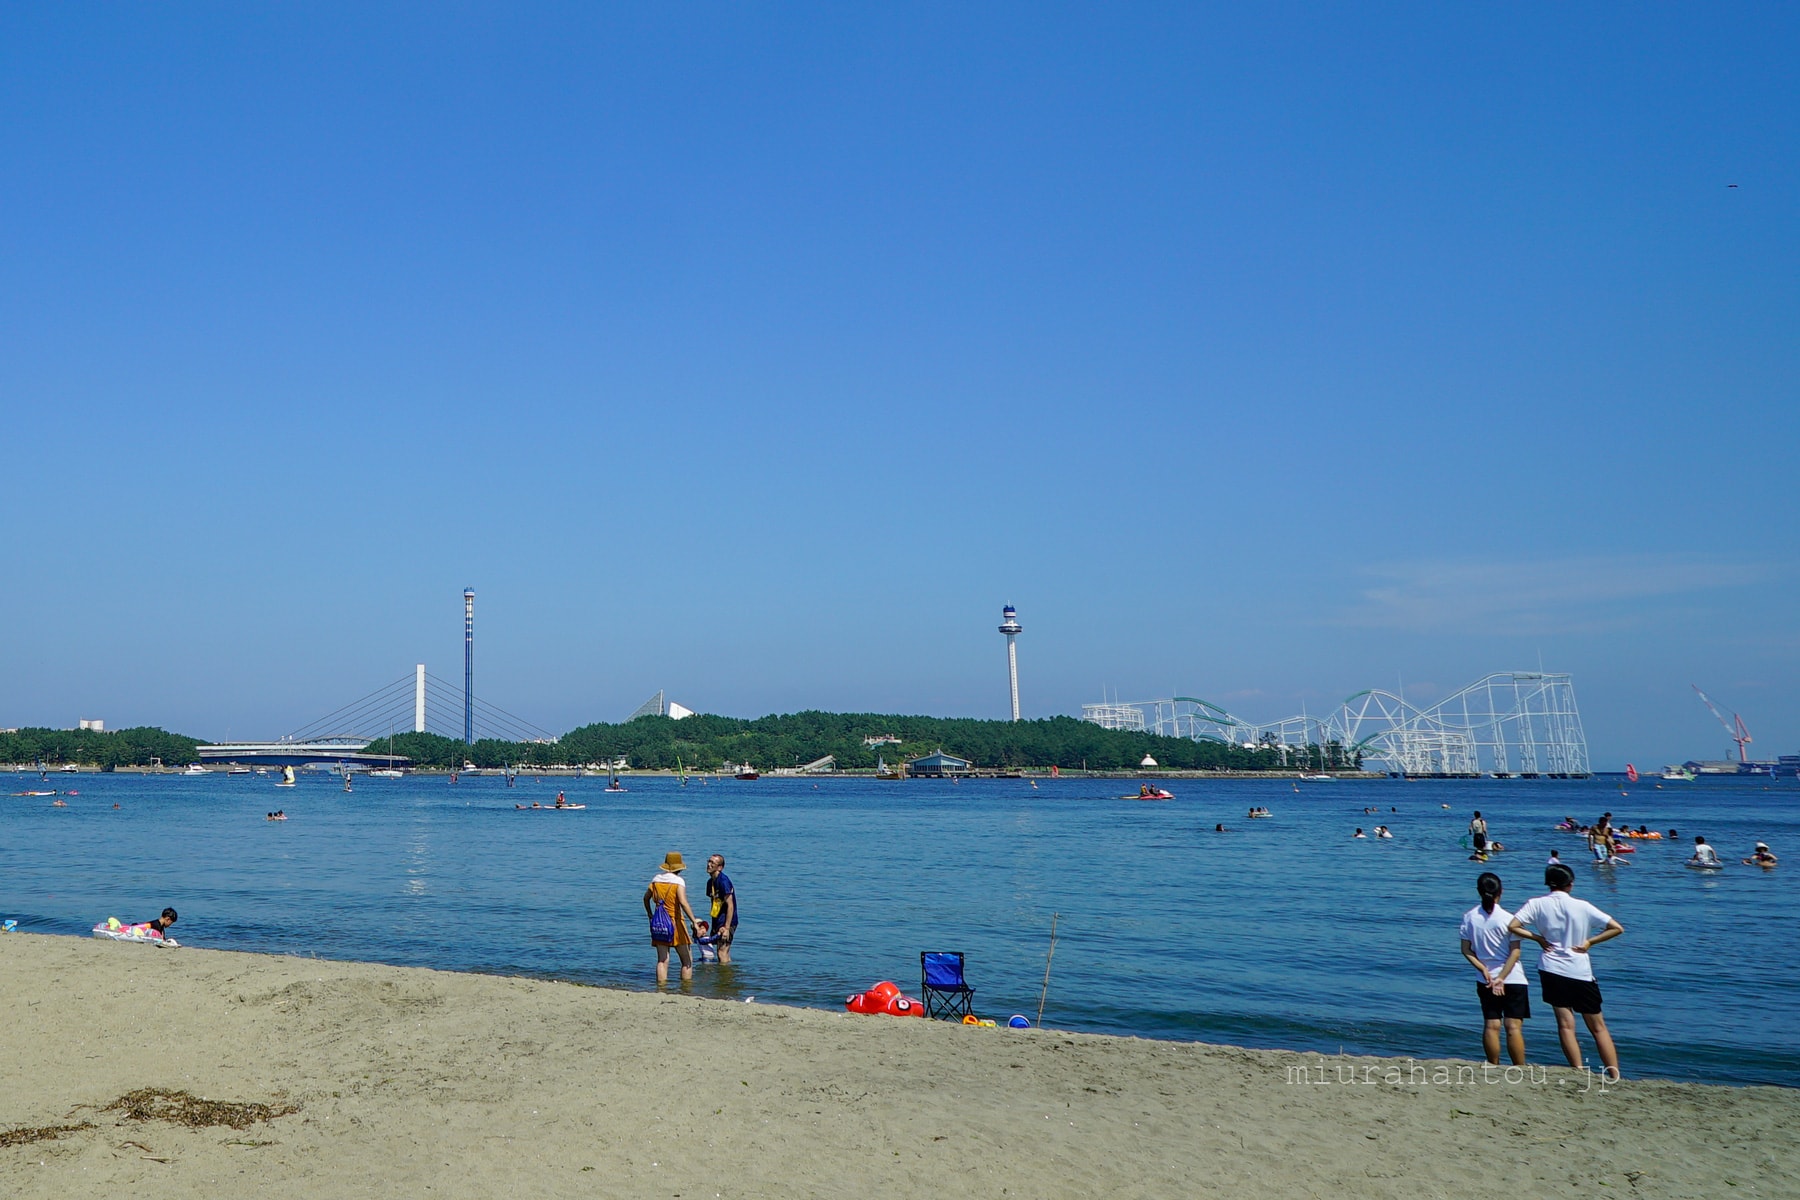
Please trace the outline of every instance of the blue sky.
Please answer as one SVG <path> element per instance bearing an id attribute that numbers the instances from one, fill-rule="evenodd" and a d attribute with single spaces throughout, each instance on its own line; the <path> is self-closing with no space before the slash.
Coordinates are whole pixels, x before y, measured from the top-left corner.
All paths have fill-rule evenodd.
<path id="1" fill-rule="evenodd" d="M 1574 672 L 1597 766 L 1720 755 L 1729 747 L 1688 684 L 1743 712 L 1763 753 L 1800 751 L 1796 577 L 1800 18 L 1783 6 L 1369 6 L 905 7 L 874 16 L 842 6 L 192 6 L 12 6 L 0 13 L 0 393 L 9 447 L 0 492 L 10 534 L 0 656 L 0 724 L 151 723 L 212 737 L 280 735 L 410 670 L 459 673 L 461 588 L 478 590 L 479 693 L 549 729 L 619 717 L 657 687 L 697 709 L 744 715 L 809 707 L 1004 716 L 1003 602 L 1020 608 L 1023 707 L 1039 717 L 1100 697 L 1198 694 L 1264 719 L 1404 680 L 1411 698 L 1537 663 Z"/>

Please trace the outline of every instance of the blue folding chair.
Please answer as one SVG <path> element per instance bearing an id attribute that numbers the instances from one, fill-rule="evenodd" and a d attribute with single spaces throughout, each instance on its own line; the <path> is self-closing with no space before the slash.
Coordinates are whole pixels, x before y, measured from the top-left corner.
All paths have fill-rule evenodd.
<path id="1" fill-rule="evenodd" d="M 927 1016 L 957 1019 L 972 1015 L 972 998 L 976 990 L 967 984 L 964 977 L 964 956 L 962 952 L 928 952 L 921 952 L 921 994 L 927 1006 Z"/>

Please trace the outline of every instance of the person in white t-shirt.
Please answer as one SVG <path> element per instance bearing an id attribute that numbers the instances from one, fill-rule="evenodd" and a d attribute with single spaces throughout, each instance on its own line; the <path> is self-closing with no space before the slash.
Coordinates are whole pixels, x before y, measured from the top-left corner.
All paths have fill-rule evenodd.
<path id="1" fill-rule="evenodd" d="M 1503 1025 L 1508 1053 L 1514 1065 L 1523 1065 L 1527 1059 L 1521 1023 L 1530 1016 L 1528 981 L 1520 965 L 1521 940 L 1509 930 L 1513 915 L 1497 904 L 1503 891 L 1501 878 L 1489 871 L 1478 876 L 1477 888 L 1481 903 L 1463 916 L 1460 930 L 1462 955 L 1482 975 L 1477 990 L 1484 1018 L 1483 1045 L 1487 1063 L 1499 1065 Z"/>
<path id="2" fill-rule="evenodd" d="M 1718 857 L 1715 849 L 1706 843 L 1704 837 L 1697 835 L 1694 840 L 1695 844 L 1692 855 L 1686 864 L 1698 868 L 1712 869 L 1723 865 Z"/>
<path id="3" fill-rule="evenodd" d="M 1623 926 L 1593 905 L 1571 895 L 1574 871 L 1566 865 L 1547 866 L 1544 879 L 1551 892 L 1527 901 L 1508 923 L 1511 935 L 1535 941 L 1542 949 L 1539 966 L 1541 996 L 1555 1011 L 1560 1043 L 1570 1067 L 1583 1066 L 1573 1015 L 1580 1013 L 1591 1033 L 1607 1079 L 1620 1079 L 1618 1056 L 1602 1015 L 1602 996 L 1587 953 L 1594 946 L 1622 935 Z"/>

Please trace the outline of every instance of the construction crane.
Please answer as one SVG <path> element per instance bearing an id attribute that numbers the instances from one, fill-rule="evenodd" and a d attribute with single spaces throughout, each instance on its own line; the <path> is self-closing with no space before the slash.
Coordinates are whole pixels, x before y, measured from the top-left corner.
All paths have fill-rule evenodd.
<path id="1" fill-rule="evenodd" d="M 1747 745 L 1753 740 L 1739 714 L 1733 713 L 1731 721 L 1727 721 L 1725 716 L 1697 685 L 1691 685 L 1701 700 L 1725 728 L 1728 734 L 1737 745 L 1741 763 L 1748 763 Z"/>

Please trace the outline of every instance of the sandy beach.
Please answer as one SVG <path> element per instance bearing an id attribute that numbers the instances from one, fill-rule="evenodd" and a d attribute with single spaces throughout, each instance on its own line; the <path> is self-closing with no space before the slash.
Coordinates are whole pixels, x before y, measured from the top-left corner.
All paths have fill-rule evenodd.
<path id="1" fill-rule="evenodd" d="M 1800 1196 L 1800 1091 L 1631 1081 L 1611 1087 L 1558 1067 L 1514 1083 L 1466 1062 L 1342 1058 L 1031 1030 L 990 1029 L 416 969 L 17 934 L 0 937 L 0 1065 L 0 1192 L 12 1196 L 514 1196 L 815 1197 L 941 1194 L 961 1196 L 1540 1196 L 1606 1186 L 1617 1197 Z M 113 1102 L 145 1088 L 296 1112 L 219 1126 L 137 1116 Z M 54 1138 L 18 1132 L 73 1125 Z"/>

